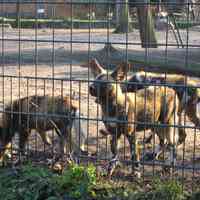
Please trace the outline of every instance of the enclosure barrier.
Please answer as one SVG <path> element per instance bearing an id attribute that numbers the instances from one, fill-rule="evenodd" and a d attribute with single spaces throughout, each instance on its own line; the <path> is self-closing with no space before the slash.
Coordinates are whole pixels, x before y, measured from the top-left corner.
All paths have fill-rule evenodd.
<path id="1" fill-rule="evenodd" d="M 97 170 L 104 171 L 114 161 L 118 160 L 122 163 L 119 170 L 125 174 L 130 171 L 130 176 L 134 174 L 130 169 L 132 165 L 136 168 L 140 164 L 141 179 L 145 182 L 150 176 L 156 178 L 162 174 L 166 179 L 170 177 L 162 173 L 170 168 L 171 179 L 180 179 L 183 186 L 190 181 L 192 190 L 197 189 L 200 175 L 199 103 L 200 99 L 199 77 L 200 73 L 199 62 L 199 22 L 200 5 L 198 1 L 110 1 L 71 1 L 5 1 L 0 1 L 0 27 L 1 107 L 0 146 L 2 152 L 6 151 L 2 157 L 1 164 L 6 157 L 8 164 L 17 163 L 27 159 L 46 164 L 51 160 L 62 158 L 65 162 L 69 158 L 79 163 L 93 163 L 98 166 Z M 93 71 L 94 61 L 105 70 L 107 78 L 102 81 Z M 123 79 L 109 76 L 116 68 L 122 66 Z M 127 126 L 134 127 L 131 133 L 133 137 L 133 142 L 129 147 Z M 100 85 L 96 95 L 91 95 L 91 85 Z M 111 152 L 111 144 L 118 149 L 118 157 L 114 158 Z M 159 144 L 163 145 L 163 150 L 159 157 L 154 156 Z M 132 153 L 140 155 L 139 161 L 132 154 L 132 161 L 129 149 L 133 145 Z M 170 120 L 165 120 L 167 113 L 172 107 Z M 118 146 L 114 140 L 121 134 Z M 138 150 L 135 146 L 136 138 L 138 139 Z M 131 112 L 134 120 L 128 120 Z M 114 88 L 111 96 L 109 87 Z M 64 142 L 67 148 L 61 149 Z M 177 142 L 177 137 L 184 139 Z M 120 178 L 117 173 L 112 176 Z M 113 131 L 106 130 L 109 126 Z M 99 89 L 104 84 L 104 90 Z M 157 113 L 160 108 L 160 113 L 158 118 Z M 152 114 L 149 120 L 148 112 Z M 181 135 L 180 130 L 186 133 Z M 173 155 L 173 160 L 168 160 Z"/>

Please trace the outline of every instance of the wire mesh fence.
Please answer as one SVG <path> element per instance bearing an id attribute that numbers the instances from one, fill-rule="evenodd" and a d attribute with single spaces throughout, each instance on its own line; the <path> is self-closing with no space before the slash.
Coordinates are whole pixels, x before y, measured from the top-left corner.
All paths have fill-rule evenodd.
<path id="1" fill-rule="evenodd" d="M 16 163 L 26 158 L 46 163 L 52 161 L 73 159 L 77 162 L 87 163 L 91 162 L 97 164 L 99 172 L 105 170 L 120 179 L 117 170 L 124 174 L 131 171 L 130 176 L 141 176 L 143 180 L 162 175 L 167 179 L 170 172 L 172 178 L 181 179 L 183 184 L 191 183 L 191 188 L 197 188 L 200 170 L 199 143 L 199 111 L 200 91 L 198 83 L 199 69 L 199 18 L 200 6 L 198 1 L 86 1 L 6 1 L 0 1 L 0 35 L 1 53 L 0 57 L 1 75 L 1 117 L 0 136 L 1 162 Z M 114 170 L 119 163 L 119 169 Z"/>

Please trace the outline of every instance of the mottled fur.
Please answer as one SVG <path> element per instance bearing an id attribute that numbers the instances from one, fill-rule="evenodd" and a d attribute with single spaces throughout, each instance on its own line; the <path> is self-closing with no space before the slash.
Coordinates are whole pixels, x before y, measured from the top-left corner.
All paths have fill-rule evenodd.
<path id="1" fill-rule="evenodd" d="M 68 152 L 69 154 L 69 146 L 71 129 L 74 123 L 78 119 L 73 118 L 77 117 L 78 109 L 78 102 L 75 100 L 67 96 L 66 97 L 34 96 L 30 96 L 28 97 L 22 98 L 14 101 L 6 105 L 2 116 L 0 128 L 0 157 L 2 157 L 6 149 L 10 144 L 16 132 L 20 133 L 19 134 L 19 146 L 20 150 L 23 150 L 26 143 L 30 134 L 32 129 L 36 129 L 45 144 L 49 145 L 51 142 L 46 133 L 46 131 L 55 129 L 60 139 L 61 154 Z M 80 138 L 85 137 L 81 129 Z M 76 123 L 76 125 L 80 123 Z M 79 134 L 78 132 L 75 134 Z"/>
<path id="2" fill-rule="evenodd" d="M 164 145 L 164 140 L 167 140 L 168 145 L 174 148 L 178 141 L 178 138 L 176 132 L 174 133 L 173 129 L 170 125 L 178 124 L 176 115 L 178 107 L 178 100 L 173 89 L 162 87 L 150 87 L 146 89 L 139 90 L 137 93 L 129 92 L 125 94 L 122 90 L 120 84 L 115 82 L 115 80 L 118 80 L 116 71 L 108 76 L 105 72 L 100 66 L 96 60 L 92 60 L 90 63 L 90 67 L 94 72 L 96 68 L 96 78 L 94 82 L 90 86 L 90 94 L 98 99 L 95 101 L 100 104 L 102 109 L 102 118 L 108 133 L 110 133 L 112 137 L 111 142 L 111 150 L 115 158 L 117 154 L 117 147 L 119 138 L 122 134 L 126 136 L 129 142 L 131 154 L 134 161 L 139 161 L 139 154 L 137 150 L 137 137 L 136 132 L 141 130 L 150 129 L 157 134 Z M 161 125 L 165 125 L 167 127 L 158 127 Z M 170 157 L 170 161 L 174 158 Z"/>
<path id="3" fill-rule="evenodd" d="M 123 80 L 127 79 L 126 84 L 122 84 L 123 91 L 132 92 L 134 92 L 138 90 L 148 86 L 142 83 L 152 84 L 150 83 L 166 84 L 175 90 L 178 96 L 180 102 L 179 107 L 178 114 L 181 115 L 184 111 L 186 114 L 192 123 L 193 122 L 197 128 L 200 128 L 200 120 L 198 116 L 197 115 L 197 105 L 200 101 L 200 88 L 198 88 L 198 81 L 190 77 L 186 77 L 182 75 L 172 74 L 167 74 L 151 73 L 142 71 L 138 72 L 133 75 L 126 78 L 127 73 L 130 68 L 130 64 L 122 63 L 116 69 L 114 73 L 117 74 L 119 73 L 120 75 L 118 80 Z"/>

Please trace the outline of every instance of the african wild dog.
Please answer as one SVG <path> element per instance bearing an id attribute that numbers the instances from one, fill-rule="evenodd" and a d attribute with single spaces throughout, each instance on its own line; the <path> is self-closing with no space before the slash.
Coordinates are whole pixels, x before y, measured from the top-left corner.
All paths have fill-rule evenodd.
<path id="1" fill-rule="evenodd" d="M 59 96 L 53 97 L 45 95 L 47 96 L 31 96 L 22 98 L 14 101 L 6 105 L 1 117 L 0 134 L 0 159 L 2 159 L 6 149 L 9 147 L 12 139 L 17 131 L 19 135 L 19 147 L 21 151 L 23 150 L 30 134 L 32 129 L 36 129 L 45 144 L 50 145 L 51 141 L 45 132 L 54 128 L 59 137 L 60 145 L 60 152 L 62 156 L 65 153 L 70 153 L 69 148 L 71 129 L 73 127 L 75 128 L 76 136 L 74 143 L 76 149 L 79 148 L 78 144 L 80 139 L 80 150 L 84 150 L 84 143 L 85 137 L 84 132 L 81 128 L 78 117 L 79 117 L 78 101 L 67 96 L 63 97 Z"/>
<path id="2" fill-rule="evenodd" d="M 126 78 L 127 73 L 130 68 L 130 64 L 125 63 L 121 63 L 116 69 L 114 72 L 116 74 L 120 74 L 118 78 L 121 81 L 127 79 L 126 84 L 122 84 L 123 91 L 132 92 L 134 92 L 145 87 L 149 87 L 144 83 L 149 84 L 168 84 L 168 87 L 170 87 L 174 89 L 177 94 L 178 97 L 180 102 L 178 110 L 179 121 L 180 124 L 184 124 L 182 118 L 182 113 L 185 112 L 185 113 L 189 119 L 189 120 L 195 124 L 196 128 L 200 128 L 200 120 L 198 116 L 197 106 L 200 101 L 200 88 L 196 87 L 198 86 L 198 82 L 197 81 L 193 79 L 188 77 L 186 81 L 186 76 L 174 74 L 170 74 L 166 75 L 157 73 L 151 73 L 142 71 L 138 72 L 131 76 Z M 186 135 L 184 131 L 182 131 L 180 137 L 180 143 L 183 143 L 185 141 Z M 151 137 L 146 141 L 150 141 Z"/>
<path id="3" fill-rule="evenodd" d="M 178 100 L 173 89 L 162 87 L 150 87 L 146 89 L 142 89 L 135 93 L 123 93 L 120 84 L 116 82 L 118 74 L 116 72 L 109 74 L 100 66 L 96 59 L 90 60 L 90 68 L 96 77 L 95 81 L 90 86 L 90 94 L 96 98 L 96 102 L 100 104 L 102 112 L 102 119 L 107 130 L 111 135 L 111 150 L 113 154 L 113 159 L 116 160 L 118 147 L 117 147 L 119 138 L 122 134 L 126 136 L 130 145 L 131 159 L 138 162 L 140 161 L 140 156 L 137 150 L 137 137 L 136 132 L 141 130 L 150 129 L 158 135 L 162 144 L 164 145 L 164 140 L 167 140 L 168 146 L 170 149 L 170 159 L 168 160 L 170 164 L 175 160 L 174 153 L 176 149 L 175 147 L 178 142 L 178 135 L 172 126 L 178 124 L 176 115 L 178 107 Z M 158 152 L 164 147 L 160 146 L 157 150 Z"/>

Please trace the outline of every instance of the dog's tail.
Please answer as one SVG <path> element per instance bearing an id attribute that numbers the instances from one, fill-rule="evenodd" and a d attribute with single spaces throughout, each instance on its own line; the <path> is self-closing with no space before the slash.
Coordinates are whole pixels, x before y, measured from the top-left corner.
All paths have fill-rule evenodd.
<path id="1" fill-rule="evenodd" d="M 78 109 L 75 114 L 75 119 L 73 121 L 73 125 L 72 125 L 75 131 L 75 143 L 78 148 L 82 151 L 85 151 L 85 141 L 87 137 L 87 135 L 86 130 L 85 132 L 83 126 L 84 120 L 82 119 L 80 119 L 80 114 Z"/>

